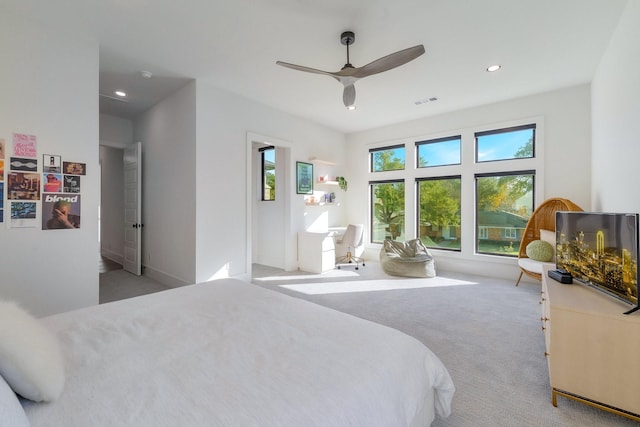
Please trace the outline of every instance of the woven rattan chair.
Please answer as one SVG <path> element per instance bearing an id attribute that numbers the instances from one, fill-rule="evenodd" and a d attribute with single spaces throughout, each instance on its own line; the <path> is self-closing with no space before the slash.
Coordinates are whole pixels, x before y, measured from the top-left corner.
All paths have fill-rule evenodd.
<path id="1" fill-rule="evenodd" d="M 551 198 L 546 200 L 535 209 L 530 218 L 522 235 L 518 253 L 519 265 L 521 271 L 515 286 L 518 286 L 523 274 L 525 274 L 537 280 L 541 280 L 542 262 L 539 266 L 540 272 L 524 268 L 521 264 L 526 264 L 520 262 L 522 258 L 527 258 L 526 249 L 527 245 L 532 241 L 541 239 L 540 230 L 544 230 L 555 231 L 555 213 L 558 211 L 583 211 L 583 209 L 569 200 L 561 198 Z"/>

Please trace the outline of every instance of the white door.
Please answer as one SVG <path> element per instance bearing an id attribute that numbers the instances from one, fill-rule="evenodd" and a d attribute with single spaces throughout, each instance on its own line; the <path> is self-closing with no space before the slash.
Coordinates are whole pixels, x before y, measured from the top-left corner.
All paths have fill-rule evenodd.
<path id="1" fill-rule="evenodd" d="M 141 275 L 141 234 L 142 230 L 141 215 L 141 142 L 136 142 L 130 147 L 124 149 L 124 256 L 123 269 L 137 275 Z"/>

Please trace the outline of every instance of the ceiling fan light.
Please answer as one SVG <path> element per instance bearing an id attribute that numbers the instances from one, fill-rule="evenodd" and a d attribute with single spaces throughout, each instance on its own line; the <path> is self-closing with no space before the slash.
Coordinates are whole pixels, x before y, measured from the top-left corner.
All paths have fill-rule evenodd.
<path id="1" fill-rule="evenodd" d="M 354 105 L 350 105 L 346 107 L 348 109 L 346 110 L 352 111 L 356 110 L 356 106 Z"/>

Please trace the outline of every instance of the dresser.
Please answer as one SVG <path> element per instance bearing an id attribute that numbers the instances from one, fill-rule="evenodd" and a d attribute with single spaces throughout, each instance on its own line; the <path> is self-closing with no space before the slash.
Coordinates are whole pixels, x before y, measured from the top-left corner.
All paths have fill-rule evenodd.
<path id="1" fill-rule="evenodd" d="M 640 422 L 640 311 L 627 315 L 623 314 L 630 306 L 596 290 L 575 282 L 571 284 L 562 284 L 547 276 L 548 268 L 543 269 L 541 301 L 542 317 L 542 329 L 544 333 L 553 405 L 557 407 L 557 395 L 563 396 Z"/>

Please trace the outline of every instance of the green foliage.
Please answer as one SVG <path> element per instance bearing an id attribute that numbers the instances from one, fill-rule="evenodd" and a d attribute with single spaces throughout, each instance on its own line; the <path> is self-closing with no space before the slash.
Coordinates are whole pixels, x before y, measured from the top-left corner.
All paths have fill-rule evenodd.
<path id="1" fill-rule="evenodd" d="M 379 171 L 400 170 L 404 169 L 405 165 L 404 161 L 398 157 L 394 157 L 395 153 L 395 150 L 392 149 L 379 151 L 373 153 L 374 171 Z"/>
<path id="2" fill-rule="evenodd" d="M 374 203 L 374 213 L 376 218 L 380 223 L 389 225 L 394 224 L 400 224 L 403 222 L 404 212 L 404 182 L 389 183 L 375 184 L 374 189 L 374 195 L 376 199 Z"/>
<path id="3" fill-rule="evenodd" d="M 420 224 L 431 224 L 437 226 L 460 226 L 460 179 L 443 179 L 441 180 L 432 180 L 420 182 Z"/>

